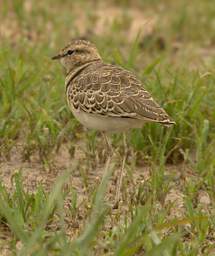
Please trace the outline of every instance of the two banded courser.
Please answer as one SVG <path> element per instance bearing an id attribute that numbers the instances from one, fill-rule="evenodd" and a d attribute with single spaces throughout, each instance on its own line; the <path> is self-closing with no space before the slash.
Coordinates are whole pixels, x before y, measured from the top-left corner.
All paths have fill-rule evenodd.
<path id="1" fill-rule="evenodd" d="M 86 127 L 104 132 L 120 132 L 125 131 L 131 128 L 141 128 L 145 122 L 156 122 L 167 126 L 175 123 L 169 117 L 167 113 L 154 101 L 152 97 L 143 87 L 141 83 L 133 73 L 118 66 L 104 63 L 95 45 L 85 40 L 74 40 L 57 54 L 53 59 L 59 59 L 66 71 L 66 81 L 65 79 L 67 101 L 70 108 L 75 117 Z M 123 166 L 121 173 L 117 190 L 117 200 L 118 200 L 123 170 Z"/>

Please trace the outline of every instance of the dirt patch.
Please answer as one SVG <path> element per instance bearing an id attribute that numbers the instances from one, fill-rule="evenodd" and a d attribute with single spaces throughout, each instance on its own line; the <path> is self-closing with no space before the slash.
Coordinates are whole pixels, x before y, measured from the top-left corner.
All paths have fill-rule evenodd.
<path id="1" fill-rule="evenodd" d="M 157 16 L 153 13 L 148 13 L 145 11 L 140 10 L 134 7 L 125 8 L 105 3 L 98 3 L 95 8 L 90 2 L 85 4 L 84 8 L 88 10 L 83 12 L 83 6 L 77 2 L 67 6 L 67 3 L 59 8 L 66 8 L 65 9 L 66 16 L 68 9 L 72 10 L 71 20 L 73 36 L 77 36 L 76 31 L 80 37 L 87 37 L 92 34 L 99 36 L 103 36 L 108 35 L 114 32 L 114 27 L 118 27 L 128 42 L 134 40 L 138 36 L 143 37 L 153 32 L 157 23 Z M 14 12 L 14 8 L 10 7 L 7 14 L 3 17 L 1 17 L 0 38 L 8 40 L 12 43 L 15 44 L 24 38 L 33 44 L 41 40 L 42 42 L 45 38 L 47 34 L 40 33 L 29 25 L 22 23 L 18 14 Z M 38 13 L 37 21 L 45 30 L 49 35 L 54 33 L 54 25 L 50 20 L 45 23 Z M 23 15 L 30 16 L 34 10 L 32 1 L 25 1 L 22 11 Z M 47 7 L 42 5 L 40 7 L 45 13 Z M 54 10 L 58 10 L 58 6 L 55 6 Z"/>
<path id="2" fill-rule="evenodd" d="M 70 156 L 68 146 L 64 144 L 54 158 L 52 169 L 47 171 L 36 156 L 29 162 L 23 162 L 21 155 L 17 149 L 14 150 L 10 161 L 2 161 L 0 165 L 0 178 L 2 182 L 10 191 L 15 190 L 12 181 L 12 177 L 17 171 L 21 171 L 23 179 L 23 184 L 26 191 L 33 194 L 39 183 L 43 186 L 46 191 L 50 190 L 57 177 L 66 170 L 73 167 L 78 162 L 77 168 L 66 183 L 66 188 L 73 188 L 78 194 L 77 202 L 78 208 L 74 216 L 71 217 L 70 207 L 71 203 L 71 193 L 65 198 L 64 205 L 65 210 L 64 217 L 66 233 L 71 240 L 75 238 L 82 232 L 90 213 L 92 205 L 92 194 L 97 188 L 101 180 L 104 169 L 104 165 L 100 164 L 93 165 L 89 164 L 90 159 L 87 159 L 86 151 L 81 144 L 77 146 L 74 154 L 75 158 Z M 125 216 L 129 217 L 129 207 L 132 205 L 144 204 L 149 199 L 144 197 L 152 194 L 151 188 L 151 184 L 155 170 L 151 166 L 134 167 L 126 166 L 127 171 L 123 178 L 122 191 L 124 192 L 121 194 L 122 200 L 118 209 L 113 209 L 106 219 L 103 231 L 112 229 L 113 227 L 123 223 Z M 192 170 L 186 166 L 182 165 L 178 166 L 166 166 L 164 174 L 165 179 L 170 179 L 168 191 L 160 192 L 161 196 L 156 202 L 156 207 L 155 211 L 159 211 L 163 209 L 170 209 L 166 219 L 183 219 L 186 214 L 184 203 L 184 187 L 187 181 L 194 180 L 198 178 Z M 106 199 L 109 204 L 113 204 L 116 190 L 116 185 L 120 169 L 120 159 L 116 157 L 116 167 L 106 195 Z M 9 256 L 8 245 L 11 239 L 12 235 L 8 227 L 0 225 L 1 232 L 0 241 L 0 247 L 1 255 L 7 251 Z M 197 196 L 197 200 L 203 207 L 205 213 L 209 213 L 211 208 L 211 199 L 207 192 L 202 190 Z M 59 229 L 59 217 L 54 217 L 48 228 L 54 232 Z M 138 191 L 140 187 L 144 190 L 140 196 Z"/>
<path id="3" fill-rule="evenodd" d="M 148 15 L 144 12 L 135 8 L 121 8 L 118 6 L 113 6 L 107 5 L 103 3 L 98 6 L 96 10 L 93 10 L 93 15 L 91 14 L 88 16 L 84 13 L 80 11 L 80 6 L 77 6 L 75 13 L 77 13 L 77 19 L 75 19 L 75 26 L 79 29 L 80 34 L 85 35 L 90 32 L 100 36 L 105 35 L 111 33 L 114 25 L 120 27 L 122 31 L 126 32 L 126 41 L 130 41 L 136 39 L 137 35 L 144 36 L 151 33 L 153 30 L 157 21 L 155 14 Z M 93 24 L 91 28 L 87 26 L 90 20 Z"/>

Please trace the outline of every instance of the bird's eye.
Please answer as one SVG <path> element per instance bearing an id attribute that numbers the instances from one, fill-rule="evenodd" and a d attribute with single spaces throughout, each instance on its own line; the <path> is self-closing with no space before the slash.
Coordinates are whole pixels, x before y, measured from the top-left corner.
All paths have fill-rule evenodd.
<path id="1" fill-rule="evenodd" d="M 74 52 L 74 50 L 68 50 L 67 53 L 67 55 L 72 55 Z"/>

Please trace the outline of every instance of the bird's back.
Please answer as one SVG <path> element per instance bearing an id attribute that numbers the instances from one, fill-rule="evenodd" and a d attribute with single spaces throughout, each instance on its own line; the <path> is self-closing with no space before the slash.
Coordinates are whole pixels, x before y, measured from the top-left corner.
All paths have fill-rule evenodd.
<path id="1" fill-rule="evenodd" d="M 168 125 L 173 124 L 166 112 L 155 102 L 150 94 L 144 88 L 140 81 L 132 72 L 118 66 L 103 63 L 102 61 L 96 61 L 91 63 L 77 73 L 73 78 L 69 80 L 67 90 L 67 97 L 69 105 L 72 105 L 73 109 L 84 111 L 85 113 L 101 115 L 107 117 L 124 118 L 156 122 Z"/>

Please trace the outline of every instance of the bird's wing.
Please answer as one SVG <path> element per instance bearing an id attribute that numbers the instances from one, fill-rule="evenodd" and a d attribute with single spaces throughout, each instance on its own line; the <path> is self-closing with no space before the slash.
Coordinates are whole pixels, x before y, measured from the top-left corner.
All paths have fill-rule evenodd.
<path id="1" fill-rule="evenodd" d="M 74 108 L 90 113 L 104 115 L 113 117 L 125 117 L 162 123 L 167 125 L 173 123 L 166 112 L 155 102 L 151 96 L 143 87 L 141 83 L 131 72 L 119 67 L 107 64 L 96 70 L 91 70 L 83 72 L 72 81 L 72 86 L 68 88 L 67 96 L 72 99 L 68 102 L 72 102 Z"/>

